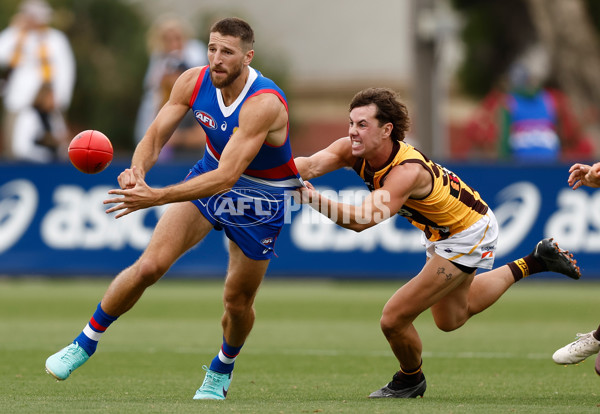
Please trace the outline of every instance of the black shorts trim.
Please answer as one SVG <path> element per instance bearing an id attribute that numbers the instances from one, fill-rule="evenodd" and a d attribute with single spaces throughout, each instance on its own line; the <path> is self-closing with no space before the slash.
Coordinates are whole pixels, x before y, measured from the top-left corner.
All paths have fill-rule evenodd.
<path id="1" fill-rule="evenodd" d="M 469 274 L 474 272 L 478 269 L 474 267 L 470 267 L 454 262 L 450 262 L 456 267 L 463 272 Z"/>

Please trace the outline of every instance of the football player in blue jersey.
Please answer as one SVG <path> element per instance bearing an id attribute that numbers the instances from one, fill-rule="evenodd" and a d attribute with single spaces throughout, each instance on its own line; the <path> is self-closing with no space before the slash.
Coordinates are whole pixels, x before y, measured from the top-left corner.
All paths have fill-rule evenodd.
<path id="1" fill-rule="evenodd" d="M 222 346 L 206 371 L 205 380 L 193 399 L 224 399 L 231 383 L 234 362 L 252 328 L 255 318 L 253 303 L 274 251 L 274 244 L 284 221 L 284 192 L 302 185 L 294 163 L 289 140 L 287 102 L 283 91 L 273 82 L 252 68 L 254 32 L 247 22 L 237 18 L 226 18 L 212 25 L 208 45 L 208 66 L 187 69 L 176 81 L 169 99 L 159 112 L 135 150 L 130 166 L 118 176 L 119 189 L 109 191 L 110 197 L 105 203 L 113 206 L 106 213 L 116 212 L 116 218 L 150 207 L 169 204 L 168 208 L 159 221 L 147 247 L 138 260 L 115 277 L 83 330 L 69 345 L 47 359 L 46 370 L 58 380 L 65 380 L 94 353 L 100 337 L 118 317 L 133 307 L 146 289 L 159 280 L 179 257 L 202 240 L 213 229 L 224 230 L 229 240 L 229 260 L 225 282 Z M 186 114 L 191 109 L 206 133 L 207 143 L 204 157 L 195 164 L 184 181 L 164 188 L 152 188 L 144 180 L 146 173 L 155 164 L 162 149 Z"/>

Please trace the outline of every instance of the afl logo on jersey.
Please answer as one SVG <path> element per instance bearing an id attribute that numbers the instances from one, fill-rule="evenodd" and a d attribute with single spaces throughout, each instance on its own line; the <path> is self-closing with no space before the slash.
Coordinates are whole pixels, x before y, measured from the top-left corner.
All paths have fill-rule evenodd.
<path id="1" fill-rule="evenodd" d="M 194 114 L 196 118 L 200 123 L 208 128 L 212 129 L 216 129 L 217 125 L 215 121 L 212 116 L 202 111 L 195 111 Z"/>

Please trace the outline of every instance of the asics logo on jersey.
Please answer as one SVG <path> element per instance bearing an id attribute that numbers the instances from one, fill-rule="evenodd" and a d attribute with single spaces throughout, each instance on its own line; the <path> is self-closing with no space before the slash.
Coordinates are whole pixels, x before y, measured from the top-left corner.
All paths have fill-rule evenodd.
<path id="1" fill-rule="evenodd" d="M 196 118 L 200 123 L 208 128 L 212 129 L 216 129 L 217 127 L 216 121 L 214 119 L 211 115 L 203 111 L 198 110 L 193 113 Z"/>

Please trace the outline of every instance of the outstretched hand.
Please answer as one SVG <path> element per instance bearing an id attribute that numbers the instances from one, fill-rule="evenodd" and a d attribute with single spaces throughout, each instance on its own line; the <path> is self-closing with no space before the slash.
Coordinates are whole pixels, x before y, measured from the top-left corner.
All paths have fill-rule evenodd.
<path id="1" fill-rule="evenodd" d="M 126 170 L 119 176 L 119 182 L 121 189 L 108 190 L 108 194 L 118 195 L 119 197 L 112 198 L 104 200 L 104 204 L 118 204 L 106 210 L 106 214 L 122 210 L 115 217 L 117 219 L 130 213 L 138 210 L 158 205 L 159 196 L 158 193 L 159 190 L 149 187 L 144 180 L 143 173 L 134 167 Z"/>
<path id="2" fill-rule="evenodd" d="M 592 166 L 578 163 L 570 167 L 569 171 L 570 175 L 568 179 L 568 183 L 574 190 L 584 185 L 590 187 L 600 187 L 600 163 L 596 163 Z"/>

